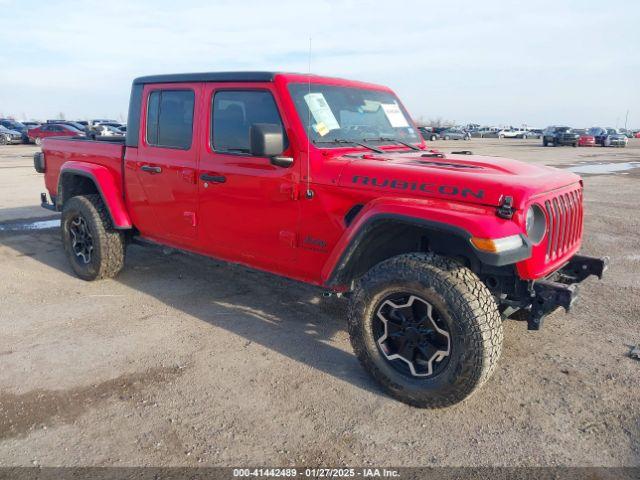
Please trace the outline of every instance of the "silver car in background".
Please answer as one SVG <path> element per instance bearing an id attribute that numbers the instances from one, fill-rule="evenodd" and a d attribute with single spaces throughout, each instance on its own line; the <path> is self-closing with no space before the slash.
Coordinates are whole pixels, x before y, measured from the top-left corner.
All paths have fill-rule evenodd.
<path id="1" fill-rule="evenodd" d="M 12 130 L 0 125 L 0 145 L 15 144 L 21 144 L 23 141 L 23 137 L 22 133 L 15 130 Z"/>

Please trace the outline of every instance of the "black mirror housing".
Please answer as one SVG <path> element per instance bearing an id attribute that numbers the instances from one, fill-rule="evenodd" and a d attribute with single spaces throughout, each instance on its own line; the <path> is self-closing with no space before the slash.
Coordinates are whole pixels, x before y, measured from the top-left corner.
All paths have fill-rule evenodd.
<path id="1" fill-rule="evenodd" d="M 273 157 L 282 154 L 284 147 L 284 137 L 282 127 L 276 124 L 260 123 L 251 124 L 250 131 L 250 152 L 253 156 L 268 157 Z"/>

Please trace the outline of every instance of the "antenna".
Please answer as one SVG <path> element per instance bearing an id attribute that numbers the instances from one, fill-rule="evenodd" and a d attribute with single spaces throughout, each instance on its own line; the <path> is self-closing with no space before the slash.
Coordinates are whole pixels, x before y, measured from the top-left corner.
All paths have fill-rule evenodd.
<path id="1" fill-rule="evenodd" d="M 313 198 L 313 192 L 311 189 L 311 174 L 310 167 L 311 169 L 310 156 L 310 136 L 311 114 L 311 108 L 307 104 L 308 108 L 307 135 L 307 182 L 306 197 L 309 199 Z M 309 40 L 308 70 L 308 94 L 311 95 L 311 81 L 310 77 L 311 73 L 311 62 L 312 42 L 312 38 L 310 35 Z"/>

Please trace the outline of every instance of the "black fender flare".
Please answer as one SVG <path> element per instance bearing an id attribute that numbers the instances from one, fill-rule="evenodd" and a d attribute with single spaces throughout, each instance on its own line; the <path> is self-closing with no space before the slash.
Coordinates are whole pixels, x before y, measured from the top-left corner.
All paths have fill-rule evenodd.
<path id="1" fill-rule="evenodd" d="M 521 235 L 524 246 L 507 252 L 493 253 L 482 251 L 474 247 L 470 240 L 472 236 L 467 230 L 453 225 L 427 219 L 388 213 L 382 213 L 373 216 L 363 223 L 341 254 L 325 283 L 330 287 L 349 284 L 358 273 L 357 263 L 363 258 L 369 258 L 369 248 L 374 248 L 375 244 L 367 241 L 375 231 L 383 225 L 407 226 L 422 230 L 425 236 L 435 240 L 435 244 L 431 246 L 434 252 L 448 255 L 465 257 L 469 262 L 472 270 L 477 271 L 484 265 L 495 267 L 501 267 L 514 264 L 530 257 L 532 253 L 532 244 L 525 235 Z M 399 253 L 411 253 L 406 251 Z M 412 251 L 419 251 L 418 248 Z"/>

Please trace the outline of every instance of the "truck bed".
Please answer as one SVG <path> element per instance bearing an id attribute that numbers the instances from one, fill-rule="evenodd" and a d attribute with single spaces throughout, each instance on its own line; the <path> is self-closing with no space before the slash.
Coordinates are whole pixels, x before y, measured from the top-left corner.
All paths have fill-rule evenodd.
<path id="1" fill-rule="evenodd" d="M 105 166 L 115 178 L 117 186 L 122 184 L 122 165 L 125 151 L 124 138 L 115 141 L 95 140 L 80 138 L 51 137 L 44 139 L 42 148 L 45 158 L 46 169 L 45 174 L 45 186 L 54 200 L 58 192 L 58 184 L 61 168 L 65 163 L 77 161 Z"/>

